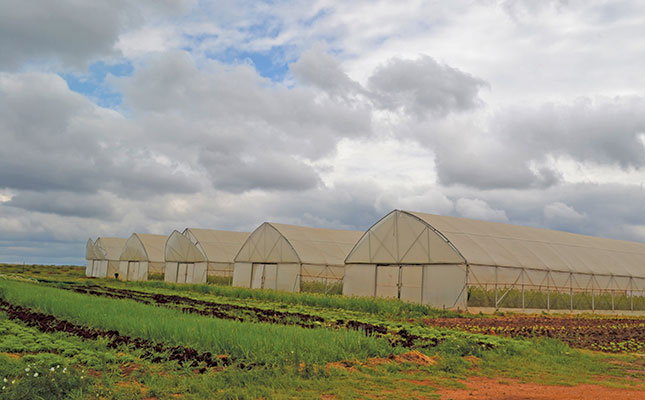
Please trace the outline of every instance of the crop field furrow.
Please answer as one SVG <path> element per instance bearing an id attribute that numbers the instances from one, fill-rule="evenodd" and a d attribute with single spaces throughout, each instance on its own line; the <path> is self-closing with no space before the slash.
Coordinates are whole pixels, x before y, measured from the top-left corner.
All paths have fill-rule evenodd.
<path id="1" fill-rule="evenodd" d="M 556 338 L 576 348 L 581 348 L 611 352 L 645 352 L 645 319 L 622 317 L 606 317 L 602 318 L 590 317 L 555 316 L 523 316 L 517 315 L 494 318 L 447 318 L 425 319 L 426 324 L 435 327 L 464 330 L 469 332 L 522 338 L 545 337 Z"/>
<path id="2" fill-rule="evenodd" d="M 233 364 L 245 370 L 255 365 L 234 360 L 226 355 L 215 356 L 208 352 L 199 352 L 192 348 L 184 346 L 168 346 L 145 339 L 122 335 L 116 330 L 104 330 L 80 325 L 56 317 L 50 314 L 36 312 L 27 307 L 12 304 L 0 298 L 0 311 L 5 312 L 10 319 L 20 321 L 26 325 L 47 333 L 62 332 L 88 340 L 95 340 L 99 338 L 105 338 L 109 340 L 108 347 L 115 349 L 123 346 L 137 350 L 143 350 L 142 358 L 146 359 L 153 363 L 159 363 L 167 361 L 176 361 L 181 365 L 187 364 L 193 367 L 203 366 L 198 372 L 204 372 L 206 367 L 229 366 Z"/>
<path id="3" fill-rule="evenodd" d="M 265 309 L 249 306 L 244 306 L 200 300 L 182 296 L 151 293 L 133 290 L 113 288 L 95 285 L 87 285 L 81 286 L 75 285 L 64 288 L 76 293 L 113 298 L 126 299 L 148 304 L 152 304 L 180 310 L 184 313 L 188 313 L 228 320 L 236 320 L 242 322 L 259 322 L 284 325 L 293 325 L 309 329 L 325 327 L 336 329 L 345 329 L 363 332 L 368 336 L 385 337 L 393 347 L 401 346 L 407 348 L 428 348 L 436 346 L 440 343 L 442 339 L 425 337 L 413 334 L 404 329 L 393 330 L 381 325 L 372 324 L 355 320 L 345 320 L 341 319 L 329 320 L 319 316 L 309 314 Z M 483 347 L 492 348 L 490 343 L 481 343 Z"/>
<path id="4" fill-rule="evenodd" d="M 139 303 L 131 300 L 91 296 L 32 283 L 0 280 L 0 296 L 9 303 L 32 308 L 36 311 L 53 315 L 80 325 L 108 330 L 117 330 L 122 334 L 174 346 L 187 346 L 202 352 L 227 355 L 232 359 L 266 366 L 311 364 L 319 365 L 344 359 L 363 358 L 396 354 L 404 349 L 399 346 L 393 346 L 385 339 L 349 330 L 319 329 L 304 329 L 296 326 L 223 320 L 184 313 L 180 310 Z M 317 346 L 322 342 L 326 342 L 327 346 Z M 304 353 L 303 348 L 314 349 Z"/>

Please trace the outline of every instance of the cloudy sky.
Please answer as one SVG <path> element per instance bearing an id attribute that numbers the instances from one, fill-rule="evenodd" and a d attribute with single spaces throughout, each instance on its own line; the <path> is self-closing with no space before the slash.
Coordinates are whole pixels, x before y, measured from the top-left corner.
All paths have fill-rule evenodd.
<path id="1" fill-rule="evenodd" d="M 394 208 L 514 223 L 645 242 L 645 3 L 641 1 L 533 0 L 375 1 L 244 1 L 0 0 L 0 262 L 83 264 L 85 242 L 89 236 L 129 236 L 132 232 L 169 233 L 174 229 L 198 227 L 251 231 L 265 220 L 321 227 L 365 229 Z"/>

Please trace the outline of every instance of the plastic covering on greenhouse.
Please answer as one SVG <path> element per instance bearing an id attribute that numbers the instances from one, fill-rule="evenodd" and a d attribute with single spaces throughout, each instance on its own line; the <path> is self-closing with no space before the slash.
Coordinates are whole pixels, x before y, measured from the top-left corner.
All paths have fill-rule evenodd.
<path id="1" fill-rule="evenodd" d="M 343 293 L 347 295 L 390 297 L 447 308 L 501 308 L 591 310 L 645 310 L 645 244 L 641 243 L 608 239 L 537 228 L 412 212 L 394 210 L 379 221 L 366 232 L 347 257 Z"/>
<path id="2" fill-rule="evenodd" d="M 94 260 L 97 258 L 95 254 L 94 247 L 94 242 L 90 237 L 86 244 L 86 267 L 85 276 L 89 277 L 93 276 L 94 266 Z"/>
<path id="3" fill-rule="evenodd" d="M 92 263 L 91 274 L 86 273 L 87 276 L 106 278 L 104 277 L 115 278 L 115 273 L 119 273 L 119 264 L 120 256 L 125 246 L 126 242 L 126 238 L 110 237 L 100 237 L 93 243 L 93 252 L 94 258 Z"/>
<path id="4" fill-rule="evenodd" d="M 147 280 L 150 274 L 163 274 L 165 267 L 164 251 L 166 242 L 168 237 L 164 235 L 146 234 L 139 234 L 135 233 L 128 238 L 119 259 L 119 264 L 118 279 L 130 281 Z"/>
<path id="5" fill-rule="evenodd" d="M 165 247 L 165 269 L 164 278 L 166 282 L 189 283 L 206 283 L 208 276 L 228 278 L 229 283 L 233 273 L 234 259 L 241 246 L 249 237 L 249 232 L 236 232 L 217 230 L 186 228 L 183 233 L 175 231 L 168 237 Z"/>
<path id="6" fill-rule="evenodd" d="M 344 259 L 364 232 L 356 231 L 323 229 L 273 223 L 264 223 L 254 231 L 240 249 L 235 259 L 233 286 L 257 288 L 264 288 L 297 292 L 307 286 L 320 286 L 321 290 L 328 291 L 341 285 L 344 273 Z"/>

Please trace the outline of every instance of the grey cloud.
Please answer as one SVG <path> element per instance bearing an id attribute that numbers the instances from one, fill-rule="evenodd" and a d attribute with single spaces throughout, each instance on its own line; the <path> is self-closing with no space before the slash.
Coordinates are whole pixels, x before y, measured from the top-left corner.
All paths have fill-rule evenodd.
<path id="1" fill-rule="evenodd" d="M 207 150 L 203 150 L 200 155 L 200 161 L 206 168 L 215 188 L 219 190 L 238 192 L 257 189 L 266 190 L 304 190 L 316 187 L 322 182 L 312 167 L 289 156 L 277 154 L 258 154 L 243 156 L 225 154 Z"/>
<path id="2" fill-rule="evenodd" d="M 80 2 L 72 0 L 42 1 L 3 0 L 0 5 L 0 68 L 16 69 L 25 63 L 56 61 L 68 66 L 83 67 L 91 60 L 100 56 L 116 55 L 113 47 L 121 32 L 126 29 L 131 29 L 143 23 L 146 15 L 153 13 L 161 14 L 181 12 L 186 2 L 160 1 L 129 2 L 122 0 L 96 0 L 89 2 Z"/>
<path id="3" fill-rule="evenodd" d="M 468 144 L 466 134 L 456 134 L 438 139 L 434 145 L 437 156 L 436 164 L 439 181 L 445 185 L 452 185 L 457 184 L 479 189 L 508 188 L 526 189 L 533 188 L 545 188 L 561 182 L 560 172 L 544 167 L 534 170 L 529 165 L 530 159 L 523 158 L 523 153 L 513 151 L 512 147 L 505 148 L 501 145 L 486 146 Z"/>
<path id="4" fill-rule="evenodd" d="M 485 201 L 491 208 L 504 211 L 510 223 L 560 230 L 588 235 L 645 242 L 645 230 L 640 231 L 629 228 L 633 226 L 645 226 L 645 216 L 642 212 L 642 204 L 645 204 L 645 189 L 639 186 L 618 184 L 596 184 L 590 183 L 570 184 L 564 183 L 549 188 L 521 190 L 507 189 L 478 191 L 468 188 L 459 188 L 447 189 L 448 196 L 475 197 Z"/>
<path id="5" fill-rule="evenodd" d="M 5 206 L 17 207 L 29 211 L 57 214 L 63 216 L 73 216 L 91 218 L 97 218 L 109 220 L 113 218 L 115 213 L 112 203 L 105 195 L 86 195 L 69 192 L 43 192 L 21 191 L 8 202 L 5 203 Z"/>
<path id="6" fill-rule="evenodd" d="M 561 173 L 549 165 L 549 159 L 563 157 L 594 165 L 617 166 L 626 170 L 645 168 L 645 146 L 642 138 L 645 131 L 645 99 L 639 97 L 617 98 L 580 99 L 570 104 L 545 104 L 538 108 L 516 107 L 501 110 L 494 116 L 485 130 L 474 124 L 438 129 L 427 125 L 417 127 L 417 140 L 435 149 L 437 156 L 438 179 L 445 185 L 460 184 L 480 189 L 549 187 L 562 181 Z"/>
<path id="7" fill-rule="evenodd" d="M 103 187 L 123 196 L 144 195 L 150 196 L 152 192 L 193 192 L 198 189 L 198 184 L 173 168 L 159 163 L 149 151 L 137 151 L 133 143 L 138 130 L 129 122 L 115 112 L 99 108 L 83 97 L 70 91 L 61 77 L 45 74 L 0 74 L 0 135 L 3 145 L 0 149 L 0 188 L 43 191 L 64 191 L 94 193 Z"/>
<path id="8" fill-rule="evenodd" d="M 512 109 L 500 116 L 499 124 L 502 138 L 519 151 L 535 159 L 545 154 L 568 155 L 579 161 L 601 164 L 617 164 L 624 168 L 645 166 L 645 147 L 639 136 L 645 132 L 645 99 L 638 97 L 619 97 L 611 99 L 600 98 L 595 100 L 583 98 L 569 105 L 547 104 L 536 110 L 528 109 Z"/>
<path id="9" fill-rule="evenodd" d="M 123 90 L 125 102 L 144 131 L 149 132 L 141 140 L 148 142 L 154 136 L 153 148 L 166 154 L 171 158 L 186 161 L 194 168 L 201 170 L 211 178 L 216 189 L 237 192 L 255 189 L 274 190 L 304 190 L 320 184 L 320 179 L 314 169 L 299 160 L 306 159 L 317 159 L 334 151 L 338 141 L 345 137 L 365 136 L 371 134 L 371 116 L 369 107 L 361 105 L 354 107 L 343 100 L 319 97 L 320 92 L 310 88 L 288 88 L 260 77 L 254 69 L 247 65 L 226 66 L 211 60 L 198 68 L 188 54 L 183 52 L 171 52 L 153 57 L 131 77 L 115 79 L 112 83 Z"/>
<path id="10" fill-rule="evenodd" d="M 370 77 L 366 88 L 354 81 L 343 71 L 339 62 L 336 58 L 325 52 L 322 45 L 317 45 L 301 55 L 297 62 L 290 65 L 291 72 L 300 83 L 318 88 L 328 94 L 342 98 L 347 101 L 358 100 L 369 103 L 372 108 L 404 112 L 419 119 L 426 119 L 430 117 L 444 117 L 450 113 L 471 110 L 482 104 L 478 94 L 480 90 L 488 85 L 486 82 L 450 66 L 440 64 L 431 57 L 421 54 L 418 59 L 405 59 L 393 58 L 376 69 Z"/>
<path id="11" fill-rule="evenodd" d="M 318 98 L 318 92 L 302 88 L 288 88 L 280 84 L 275 84 L 259 76 L 253 68 L 247 65 L 226 66 L 212 60 L 198 69 L 188 54 L 183 52 L 170 52 L 153 58 L 131 77 L 114 80 L 115 84 L 123 90 L 125 101 L 139 117 L 152 121 L 174 116 L 185 121 L 183 136 L 188 140 L 205 141 L 207 145 L 211 139 L 233 141 L 227 138 L 233 131 L 240 137 L 233 140 L 246 146 L 274 147 L 289 153 L 315 158 L 323 155 L 334 149 L 336 141 L 343 137 L 354 137 L 369 134 L 371 129 L 370 110 L 364 106 L 349 107 L 345 102 Z"/>
<path id="12" fill-rule="evenodd" d="M 476 198 L 459 198 L 456 202 L 455 209 L 458 214 L 463 217 L 490 221 L 503 222 L 507 222 L 508 218 L 504 210 L 494 209 L 486 201 Z"/>
<path id="13" fill-rule="evenodd" d="M 13 240 L 0 240 L 0 253 L 2 256 L 2 262 L 20 264 L 70 265 L 83 265 L 85 254 L 83 241 L 62 241 L 50 240 L 46 241 L 34 240 Z"/>
<path id="14" fill-rule="evenodd" d="M 332 94 L 343 95 L 364 92 L 363 88 L 356 82 L 350 79 L 342 69 L 338 59 L 327 53 L 322 45 L 318 44 L 302 54 L 298 60 L 289 66 L 290 71 L 300 83 L 314 86 Z"/>
<path id="15" fill-rule="evenodd" d="M 406 60 L 395 58 L 377 69 L 373 75 L 369 78 L 368 87 L 379 106 L 391 110 L 402 110 L 421 119 L 425 119 L 429 116 L 444 116 L 452 112 L 471 110 L 477 107 L 481 102 L 478 97 L 479 90 L 487 85 L 486 81 L 481 80 L 450 66 L 440 64 L 432 58 L 426 55 L 421 55 L 417 60 Z"/>

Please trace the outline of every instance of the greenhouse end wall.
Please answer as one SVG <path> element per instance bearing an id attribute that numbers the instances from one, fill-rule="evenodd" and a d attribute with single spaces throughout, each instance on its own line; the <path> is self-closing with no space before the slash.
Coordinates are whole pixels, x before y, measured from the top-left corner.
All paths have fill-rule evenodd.
<path id="1" fill-rule="evenodd" d="M 343 291 L 344 295 L 364 296 L 384 298 L 392 298 L 429 305 L 436 308 L 445 309 L 466 309 L 466 266 L 451 264 L 410 265 L 402 264 L 346 264 Z"/>

